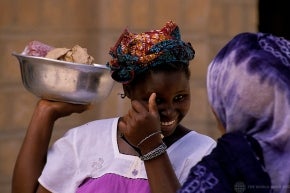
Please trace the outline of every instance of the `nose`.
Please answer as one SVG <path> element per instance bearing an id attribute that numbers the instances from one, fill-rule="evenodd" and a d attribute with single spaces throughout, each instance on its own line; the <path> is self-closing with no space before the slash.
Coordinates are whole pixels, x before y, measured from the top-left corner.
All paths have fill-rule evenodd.
<path id="1" fill-rule="evenodd" d="M 160 105 L 159 111 L 160 113 L 160 115 L 165 116 L 170 116 L 174 114 L 174 108 L 173 104 L 169 103 L 164 104 Z"/>

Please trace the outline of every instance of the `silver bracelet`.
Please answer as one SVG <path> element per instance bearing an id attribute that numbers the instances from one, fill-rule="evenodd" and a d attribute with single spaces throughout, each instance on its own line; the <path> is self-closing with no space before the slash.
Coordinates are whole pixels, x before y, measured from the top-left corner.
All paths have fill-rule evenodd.
<path id="1" fill-rule="evenodd" d="M 147 136 L 138 143 L 137 145 L 138 149 L 140 145 L 145 141 L 151 137 L 159 133 L 161 133 L 161 131 L 159 130 L 155 132 L 154 132 Z"/>
<path id="2" fill-rule="evenodd" d="M 163 143 L 156 148 L 144 155 L 140 156 L 140 159 L 143 161 L 150 160 L 157 157 L 166 152 L 167 146 L 166 147 L 165 143 L 161 142 Z"/>

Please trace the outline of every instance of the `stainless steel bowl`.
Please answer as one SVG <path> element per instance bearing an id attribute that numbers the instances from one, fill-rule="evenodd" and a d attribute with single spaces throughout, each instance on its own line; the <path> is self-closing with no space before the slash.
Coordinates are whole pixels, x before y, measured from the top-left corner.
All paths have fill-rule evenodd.
<path id="1" fill-rule="evenodd" d="M 112 89 L 114 82 L 110 75 L 110 69 L 104 65 L 97 64 L 91 65 L 74 63 L 38 57 L 22 55 L 23 54 L 12 53 L 19 61 L 22 79 L 23 84 L 28 91 L 39 97 L 50 100 L 81 104 L 86 104 L 91 103 L 105 99 L 108 96 Z"/>

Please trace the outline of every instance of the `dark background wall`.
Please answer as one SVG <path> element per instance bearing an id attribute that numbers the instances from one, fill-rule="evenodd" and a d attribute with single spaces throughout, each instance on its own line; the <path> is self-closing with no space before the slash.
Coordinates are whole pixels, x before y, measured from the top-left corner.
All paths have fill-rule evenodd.
<path id="1" fill-rule="evenodd" d="M 290 40 L 290 1 L 288 0 L 259 0 L 258 4 L 259 12 L 259 21 L 258 30 L 262 32 L 272 33 L 273 34 L 278 36 L 282 36 Z"/>

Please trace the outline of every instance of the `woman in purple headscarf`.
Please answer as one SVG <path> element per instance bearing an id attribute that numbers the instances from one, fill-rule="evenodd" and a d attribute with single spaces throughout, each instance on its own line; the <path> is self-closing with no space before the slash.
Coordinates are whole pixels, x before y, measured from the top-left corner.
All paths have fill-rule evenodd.
<path id="1" fill-rule="evenodd" d="M 186 193 L 203 192 L 207 193 L 218 192 L 256 193 L 269 192 L 281 193 L 290 192 L 289 182 L 290 180 L 290 42 L 282 38 L 268 34 L 258 33 L 242 33 L 233 38 L 217 55 L 208 67 L 207 83 L 209 102 L 216 117 L 219 124 L 219 128 L 226 132 L 218 141 L 217 146 L 211 154 L 202 159 L 196 166 L 192 168 L 187 180 L 184 184 L 179 193 Z"/>

